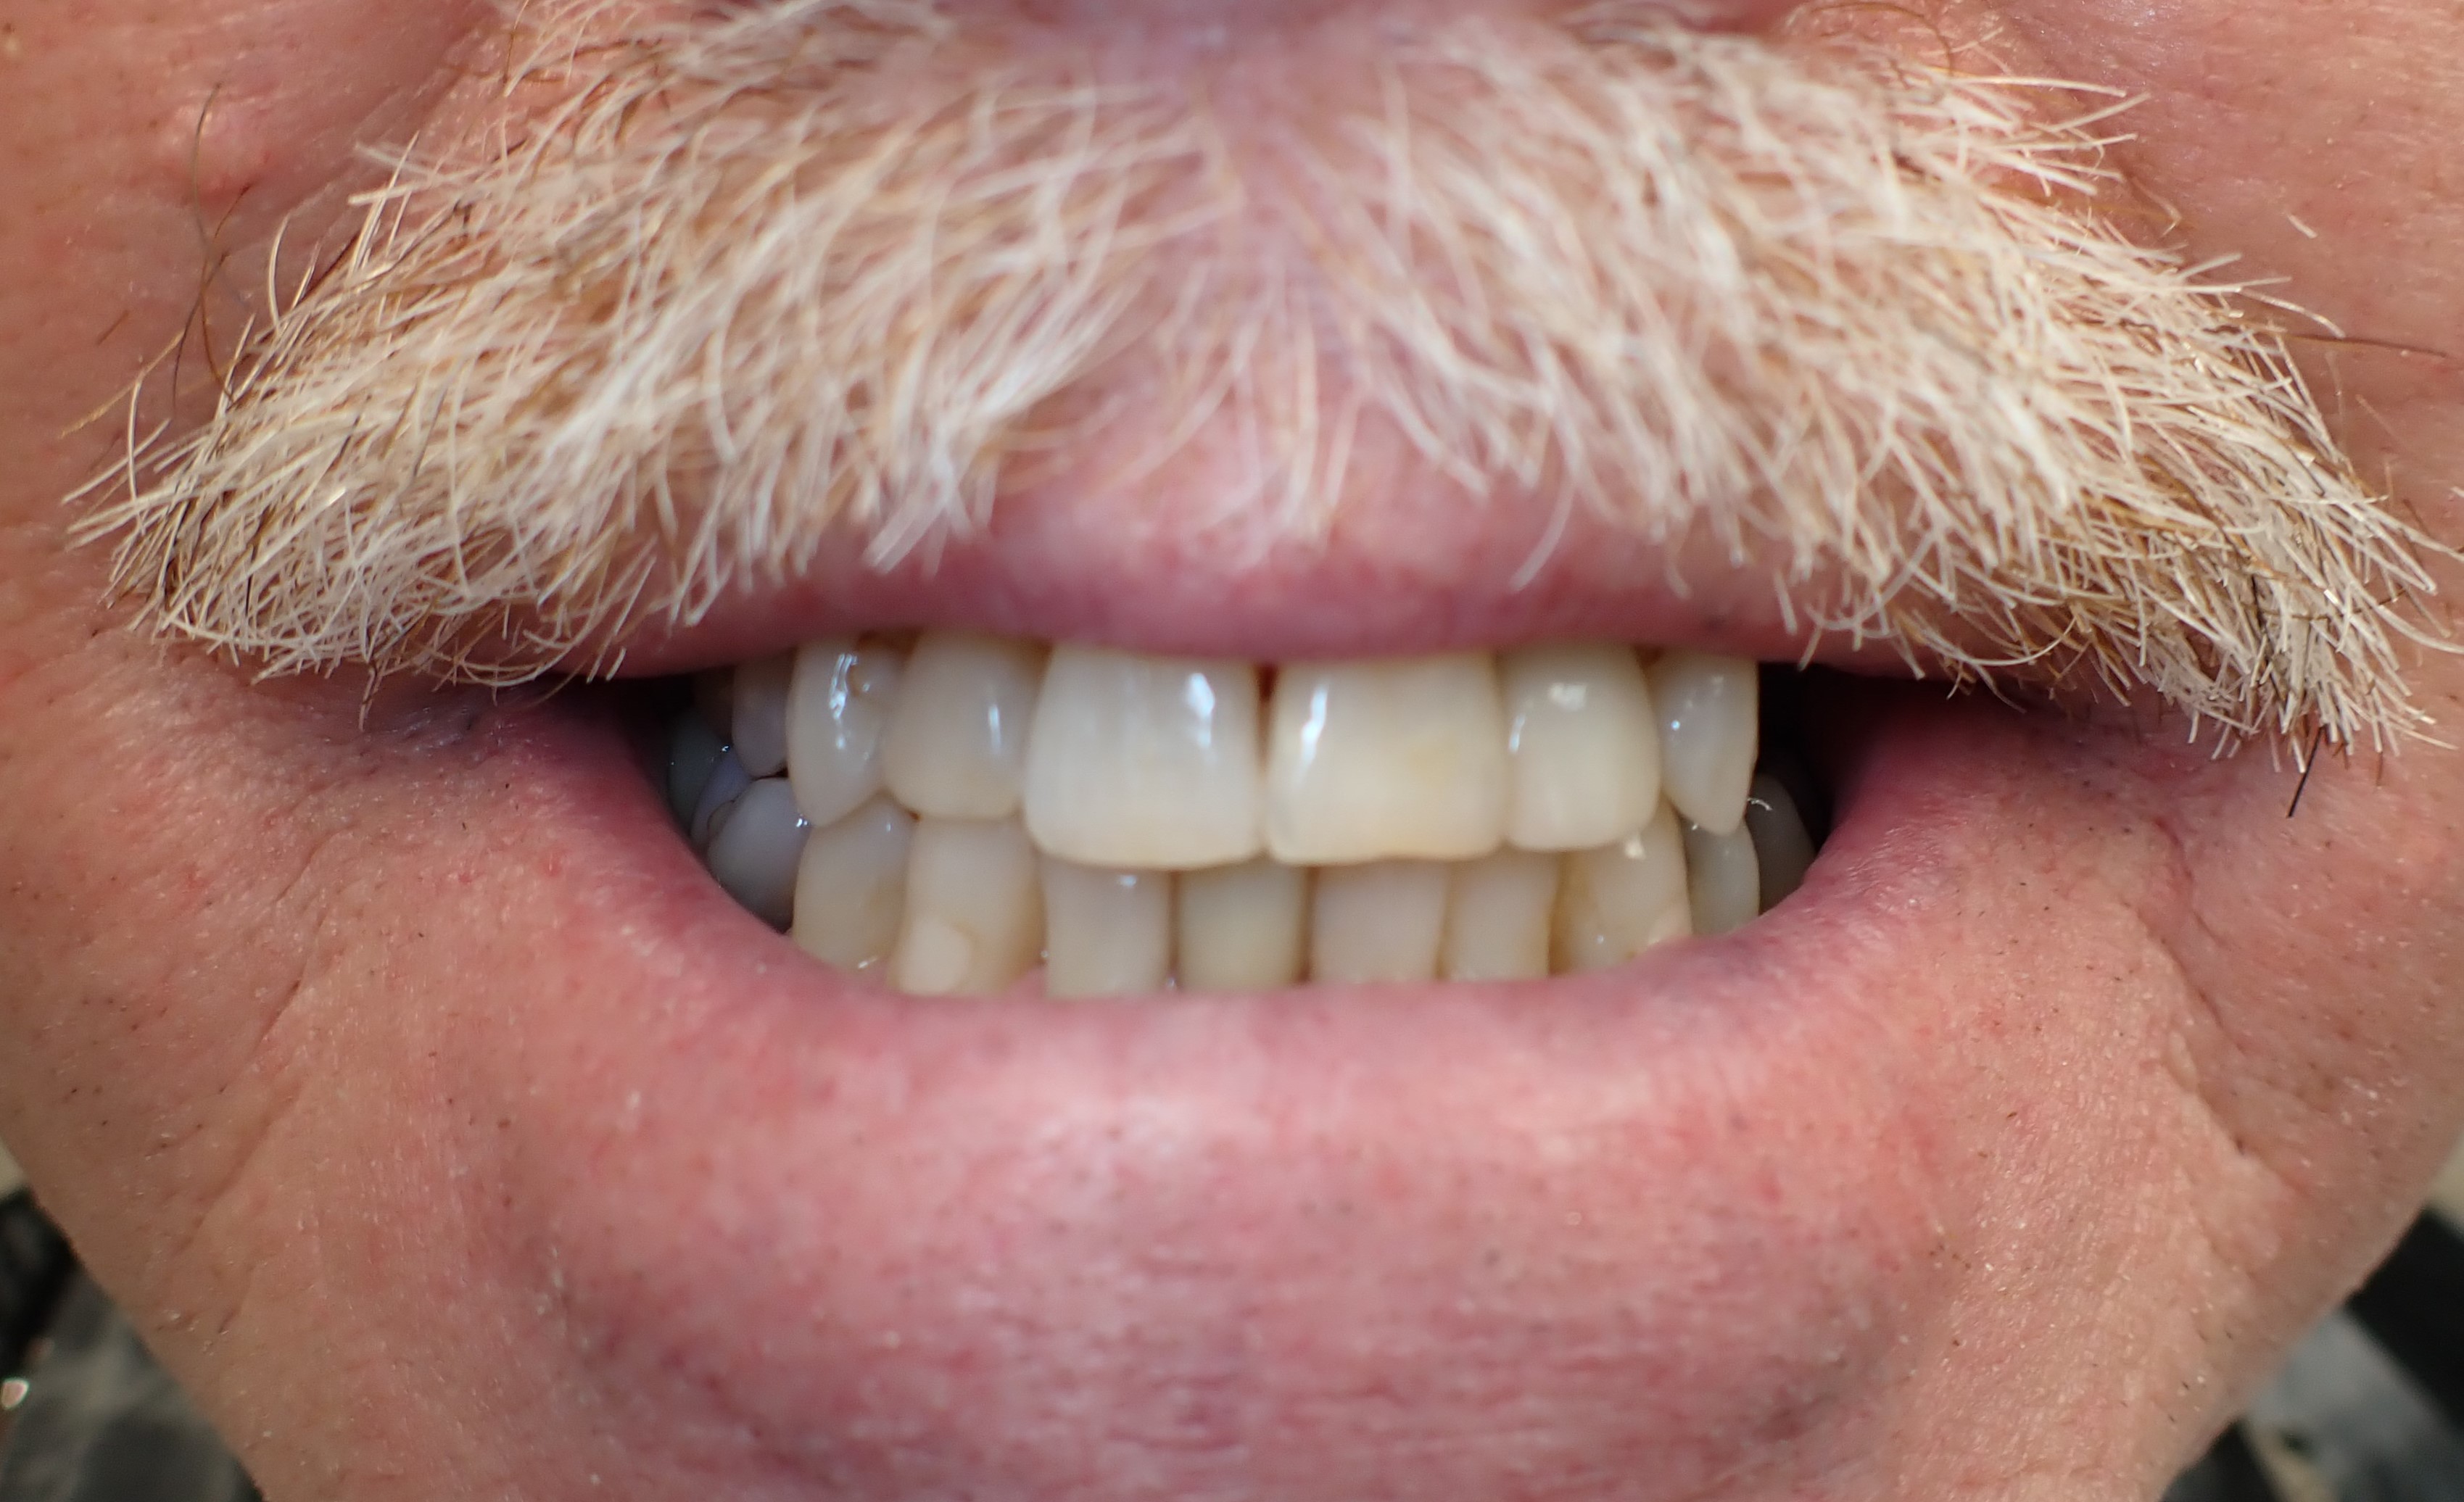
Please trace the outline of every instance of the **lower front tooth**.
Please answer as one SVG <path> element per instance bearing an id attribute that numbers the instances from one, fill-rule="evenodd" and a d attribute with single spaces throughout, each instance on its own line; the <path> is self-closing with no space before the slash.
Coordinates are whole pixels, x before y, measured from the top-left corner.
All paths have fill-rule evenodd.
<path id="1" fill-rule="evenodd" d="M 756 780 L 743 794 L 712 838 L 708 856 L 709 868 L 719 884 L 746 907 L 776 928 L 787 928 L 794 912 L 798 867 L 810 827 L 797 809 L 792 789 L 782 777 Z"/>
<path id="2" fill-rule="evenodd" d="M 891 983 L 898 990 L 919 995 L 987 994 L 1004 990 L 1034 966 L 1044 930 L 1036 854 L 1017 820 L 919 819 L 913 837 L 899 936 L 891 962 Z"/>
<path id="3" fill-rule="evenodd" d="M 1497 981 L 1544 978 L 1549 974 L 1551 917 L 1559 880 L 1560 860 L 1554 856 L 1520 851 L 1505 851 L 1453 867 L 1441 960 L 1441 975 L 1452 981 Z"/>
<path id="4" fill-rule="evenodd" d="M 1795 800 L 1783 781 L 1767 773 L 1758 773 L 1752 784 L 1744 820 L 1756 848 L 1760 882 L 1760 907 L 1769 911 L 1797 889 L 1815 857 L 1815 847 Z"/>
<path id="5" fill-rule="evenodd" d="M 1177 978 L 1183 990 L 1228 991 L 1277 990 L 1299 982 L 1305 971 L 1309 879 L 1307 870 L 1262 859 L 1239 864 L 1185 873 L 1178 878 L 1176 931 Z"/>
<path id="6" fill-rule="evenodd" d="M 867 971 L 888 962 L 897 941 L 915 819 L 886 797 L 874 797 L 837 822 L 813 832 L 805 845 L 797 879 L 792 937 L 801 947 L 825 963 L 854 971 Z"/>
<path id="7" fill-rule="evenodd" d="M 1664 803 L 1640 833 L 1616 845 L 1567 856 L 1554 923 L 1552 961 L 1559 972 L 1582 973 L 1615 968 L 1660 943 L 1686 936 L 1692 928 L 1683 837 L 1674 814 Z"/>
<path id="8" fill-rule="evenodd" d="M 1144 993 L 1161 990 L 1172 973 L 1172 880 L 1169 874 L 1090 867 L 1047 857 L 1043 861 L 1043 898 L 1045 913 L 1045 991 L 1048 996 L 1066 998 Z"/>
<path id="9" fill-rule="evenodd" d="M 1310 939 L 1310 979 L 1325 983 L 1399 983 L 1431 980 L 1436 974 L 1444 927 L 1449 873 L 1447 865 L 1432 861 L 1394 860 L 1321 869 L 1315 873 Z"/>
<path id="10" fill-rule="evenodd" d="M 1760 876 L 1752 835 L 1744 824 L 1725 835 L 1715 835 L 1686 820 L 1683 835 L 1692 926 L 1696 935 L 1710 936 L 1727 932 L 1750 923 L 1760 910 Z"/>

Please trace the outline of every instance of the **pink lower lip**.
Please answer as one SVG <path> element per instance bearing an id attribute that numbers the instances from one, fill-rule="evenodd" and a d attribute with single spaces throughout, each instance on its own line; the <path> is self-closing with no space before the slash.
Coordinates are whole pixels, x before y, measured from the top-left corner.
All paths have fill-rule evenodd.
<path id="1" fill-rule="evenodd" d="M 514 753 L 553 964 L 522 945 L 502 991 L 532 997 L 517 1027 L 481 1018 L 442 1067 L 513 1108 L 470 1144 L 510 1208 L 490 1232 L 555 1287 L 596 1376 L 672 1384 L 716 1417 L 782 1434 L 923 1423 L 939 1450 L 1000 1466 L 1068 1468 L 1066 1457 L 977 1454 L 986 1436 L 1055 1396 L 1032 1368 L 1078 1353 L 1077 1402 L 1134 1424 L 1163 1389 L 1130 1373 L 1232 1363 L 1238 1425 L 1309 1424 L 1331 1383 L 1401 1381 L 1419 1424 L 1495 1399 L 1442 1374 L 1463 1350 L 1514 1358 L 1601 1442 L 1666 1426 L 1767 1432 L 1872 1388 L 1899 1354 L 1889 1310 L 1919 1306 L 1936 1232 L 1976 1190 L 1968 1165 L 1943 1165 L 1946 1044 L 1964 1020 L 1933 971 L 1958 951 L 1959 872 L 2007 837 L 2008 787 L 2028 738 L 1998 707 L 1912 704 L 1880 714 L 1844 767 L 1840 820 L 1807 888 L 1748 931 L 1663 950 L 1618 973 L 1515 987 L 1425 987 L 1109 1004 L 901 1000 L 822 969 L 732 905 L 669 828 L 647 780 L 605 732 L 555 718 Z M 1604 1291 L 1612 1246 L 1658 1270 L 1645 1285 Z M 1480 1260 L 1484 1226 L 1515 1252 L 1499 1266 Z M 890 1459 L 849 1441 L 850 1476 Z M 1612 1378 L 1625 1385 L 1617 1405 L 1590 1390 Z"/>

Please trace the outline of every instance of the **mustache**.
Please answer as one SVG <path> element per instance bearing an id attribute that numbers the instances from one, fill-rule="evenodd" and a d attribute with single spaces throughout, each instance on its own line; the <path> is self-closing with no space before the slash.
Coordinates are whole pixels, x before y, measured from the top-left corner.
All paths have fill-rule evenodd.
<path id="1" fill-rule="evenodd" d="M 399 157 L 345 255 L 275 302 L 226 375 L 210 420 L 141 443 L 92 495 L 80 535 L 113 542 L 116 582 L 155 627 L 284 674 L 346 664 L 499 684 L 615 660 L 629 630 L 694 622 L 733 587 L 788 577 L 849 536 L 880 566 L 987 525 L 1005 477 L 1103 432 L 1128 428 L 1156 465 L 1203 433 L 1240 456 L 1241 484 L 1169 504 L 1265 517 L 1276 537 L 1321 536 L 1343 506 L 1353 444 L 1374 423 L 1471 495 L 1507 487 L 1671 545 L 1701 530 L 1762 568 L 1810 630 L 1892 643 L 1924 671 L 1988 683 L 2088 681 L 2159 697 L 2226 741 L 2275 733 L 2351 748 L 2421 731 L 2400 670 L 2409 646 L 2441 641 L 2422 611 L 2434 544 L 2353 472 L 2274 330 L 2229 286 L 2117 229 L 2101 101 L 2054 85 L 1975 76 L 1839 42 L 1697 33 L 1628 6 L 1545 22 L 1454 16 L 1381 29 L 1371 81 L 1266 147 L 1200 84 L 1119 82 L 1069 65 L 994 61 L 945 13 L 900 0 L 771 0 L 631 28 L 608 0 L 526 11 L 519 96 L 545 99 L 481 150 Z"/>

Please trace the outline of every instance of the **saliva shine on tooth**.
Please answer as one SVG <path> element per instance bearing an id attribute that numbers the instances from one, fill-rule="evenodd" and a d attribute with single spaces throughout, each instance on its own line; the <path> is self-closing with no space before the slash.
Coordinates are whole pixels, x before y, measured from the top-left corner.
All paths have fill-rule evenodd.
<path id="1" fill-rule="evenodd" d="M 704 679 L 672 728 L 667 794 L 675 816 L 726 891 L 825 962 L 916 994 L 999 993 L 1040 969 L 1049 995 L 1096 996 L 1189 990 L 1266 990 L 1301 982 L 1524 981 L 1607 969 L 1669 940 L 1738 927 L 1794 890 L 1815 854 L 1807 824 L 1782 779 L 1758 771 L 1758 666 L 1747 659 L 1595 643 L 1277 666 L 946 632 L 830 639 Z"/>

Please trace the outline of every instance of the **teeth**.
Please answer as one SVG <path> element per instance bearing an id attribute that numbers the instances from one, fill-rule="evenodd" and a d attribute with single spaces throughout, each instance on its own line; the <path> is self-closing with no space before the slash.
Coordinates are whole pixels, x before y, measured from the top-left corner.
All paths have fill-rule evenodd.
<path id="1" fill-rule="evenodd" d="M 1436 974 L 1444 926 L 1449 869 L 1441 863 L 1412 860 L 1390 860 L 1319 870 L 1315 876 L 1310 926 L 1310 971 L 1312 980 L 1327 983 L 1395 983 L 1429 980 Z"/>
<path id="2" fill-rule="evenodd" d="M 785 653 L 745 664 L 737 670 L 732 690 L 733 746 L 749 773 L 756 778 L 775 776 L 786 769 L 788 698 L 796 659 L 795 653 Z"/>
<path id="3" fill-rule="evenodd" d="M 699 797 L 688 825 L 689 838 L 695 848 L 706 856 L 712 841 L 723 822 L 722 816 L 746 791 L 752 779 L 731 750 L 722 753 L 714 765 L 702 787 Z"/>
<path id="4" fill-rule="evenodd" d="M 784 738 L 786 761 L 801 808 L 817 825 L 835 822 L 881 791 L 884 784 L 879 747 L 905 669 L 905 655 L 895 647 L 872 642 L 838 639 L 807 644 L 797 652 L 787 699 Z"/>
<path id="5" fill-rule="evenodd" d="M 1260 851 L 1263 802 L 1257 671 L 1245 663 L 1156 658 L 1105 649 L 1064 645 L 1053 651 L 1026 749 L 1024 822 L 1041 850 L 1088 865 L 1181 870 L 1241 862 Z"/>
<path id="6" fill-rule="evenodd" d="M 791 934 L 798 946 L 824 962 L 850 971 L 867 972 L 889 961 L 899 934 L 915 818 L 886 798 L 875 797 L 834 824 L 813 831 L 804 847 L 797 877 Z"/>
<path id="7" fill-rule="evenodd" d="M 1691 922 L 1683 838 L 1675 816 L 1664 804 L 1639 833 L 1611 847 L 1568 855 L 1553 925 L 1552 959 L 1557 971 L 1582 973 L 1617 967 L 1657 944 L 1688 935 Z"/>
<path id="8" fill-rule="evenodd" d="M 1712 834 L 1686 820 L 1683 829 L 1692 926 L 1697 935 L 1709 936 L 1728 932 L 1750 922 L 1760 911 L 1760 877 L 1753 838 L 1745 823 L 1725 835 Z"/>
<path id="9" fill-rule="evenodd" d="M 1309 883 L 1307 870 L 1258 859 L 1239 865 L 1183 874 L 1177 881 L 1177 945 L 1179 982 L 1185 990 L 1214 991 L 1275 990 L 1303 979 Z"/>
<path id="10" fill-rule="evenodd" d="M 783 777 L 757 780 L 746 789 L 713 833 L 707 858 L 714 878 L 741 903 L 776 928 L 786 929 L 793 915 L 798 867 L 810 826 L 798 812 L 793 792 Z"/>
<path id="11" fill-rule="evenodd" d="M 887 784 L 898 800 L 918 815 L 947 819 L 1001 819 L 1019 812 L 1027 732 L 1043 666 L 1044 649 L 1033 643 L 963 632 L 924 634 L 908 662 L 904 683 L 882 736 L 881 751 Z"/>
<path id="12" fill-rule="evenodd" d="M 1280 670 L 1271 709 L 1265 838 L 1270 854 L 1286 864 L 1333 865 L 1395 858 L 1455 860 L 1485 855 L 1504 836 L 1507 775 L 1504 717 L 1493 664 L 1484 654 L 1453 654 L 1408 660 L 1293 664 Z"/>
<path id="13" fill-rule="evenodd" d="M 913 836 L 899 934 L 891 961 L 891 981 L 898 990 L 919 995 L 989 994 L 1006 989 L 1035 965 L 1044 929 L 1036 856 L 1021 825 L 1014 821 L 955 820 L 930 817 L 918 820 Z"/>
<path id="14" fill-rule="evenodd" d="M 1047 857 L 1043 861 L 1043 896 L 1045 913 L 1045 992 L 1052 997 L 1090 997 L 1146 992 L 1162 989 L 1172 974 L 1172 879 L 1168 874 L 1092 867 Z"/>
<path id="15" fill-rule="evenodd" d="M 698 714 L 679 715 L 671 735 L 667 785 L 670 809 L 680 823 L 689 826 L 726 749 L 718 736 Z"/>
<path id="16" fill-rule="evenodd" d="M 1542 978 L 1549 974 L 1552 910 L 1559 882 L 1559 857 L 1524 851 L 1503 851 L 1452 868 L 1441 972 L 1449 981 L 1498 981 Z"/>
<path id="17" fill-rule="evenodd" d="M 1758 669 L 1753 661 L 1673 650 L 1661 657 L 1648 671 L 1649 691 L 1661 723 L 1662 787 L 1667 799 L 1683 816 L 1707 830 L 1723 835 L 1735 829 L 1742 818 L 1758 749 Z"/>
<path id="18" fill-rule="evenodd" d="M 1781 780 L 1763 773 L 1754 778 L 1744 820 L 1757 854 L 1760 881 L 1760 907 L 1767 912 L 1798 889 L 1815 856 L 1815 847 L 1794 799 Z"/>
<path id="19" fill-rule="evenodd" d="M 1642 828 L 1660 799 L 1661 751 L 1659 725 L 1643 671 L 1632 649 L 1614 645 L 1551 645 L 1507 653 L 1498 660 L 1512 765 L 1507 838 L 1527 851 L 1567 851 L 1598 847 L 1619 840 Z"/>

